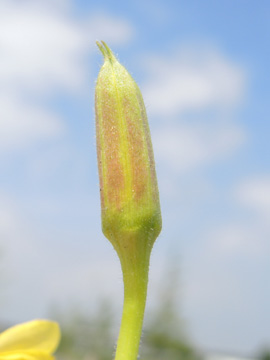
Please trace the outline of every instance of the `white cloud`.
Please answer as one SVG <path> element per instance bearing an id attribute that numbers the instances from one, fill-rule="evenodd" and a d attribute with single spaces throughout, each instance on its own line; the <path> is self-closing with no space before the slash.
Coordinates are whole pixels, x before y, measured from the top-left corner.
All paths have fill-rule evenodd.
<path id="1" fill-rule="evenodd" d="M 233 343 L 234 351 L 254 351 L 257 347 L 262 338 L 258 335 L 263 327 L 262 333 L 268 333 L 269 326 L 265 316 L 268 304 L 263 299 L 268 296 L 266 283 L 269 270 L 269 257 L 270 253 L 269 234 L 252 218 L 247 221 L 236 221 L 218 226 L 201 234 L 201 239 L 185 259 L 185 306 L 189 315 L 190 323 L 194 330 L 194 334 L 198 344 L 211 347 L 230 348 Z M 232 323 L 234 329 L 231 333 Z"/>
<path id="2" fill-rule="evenodd" d="M 199 339 L 204 345 L 208 343 L 210 347 L 213 342 L 218 346 L 231 346 L 233 339 L 237 338 L 237 346 L 239 350 L 246 349 L 254 350 L 262 339 L 257 335 L 262 327 L 267 334 L 269 326 L 264 319 L 267 312 L 267 304 L 264 300 L 268 290 L 266 286 L 269 267 L 270 246 L 269 241 L 270 232 L 269 223 L 269 176 L 259 178 L 246 180 L 241 183 L 233 194 L 236 198 L 231 198 L 232 214 L 231 220 L 227 218 L 217 224 L 213 218 L 213 226 L 201 234 L 201 241 L 197 243 L 196 249 L 192 248 L 187 259 L 186 274 L 187 291 L 186 298 L 186 305 Z M 226 338 L 228 331 L 236 317 L 238 319 L 234 326 L 237 330 L 233 336 L 229 330 L 230 336 Z M 238 209 L 239 203 L 256 211 L 246 213 Z M 213 322 L 212 327 L 200 327 L 200 323 L 204 323 L 209 316 Z M 243 298 L 248 298 L 248 302 L 243 302 Z M 203 308 L 204 312 L 199 311 Z"/>
<path id="3" fill-rule="evenodd" d="M 20 98 L 15 98 L 3 96 L 2 97 L 0 92 L 0 106 L 1 110 L 0 125 L 0 153 L 9 150 L 17 150 L 17 149 L 42 139 L 50 138 L 63 132 L 63 125 L 61 120 L 55 115 L 33 104 L 24 103 Z"/>
<path id="4" fill-rule="evenodd" d="M 185 110 L 203 109 L 211 107 L 226 107 L 231 106 L 239 102 L 243 96 L 244 88 L 244 74 L 243 69 L 232 62 L 216 51 L 216 50 L 203 49 L 183 50 L 180 53 L 172 54 L 166 57 L 149 57 L 146 62 L 147 73 L 150 73 L 150 78 L 143 88 L 143 93 L 150 112 L 164 116 L 171 116 Z"/>
<path id="5" fill-rule="evenodd" d="M 86 47 L 85 40 L 81 35 L 81 29 L 67 17 L 58 12 L 40 7 L 34 6 L 30 3 L 27 3 L 23 6 L 11 2 L 11 6 L 2 6 L 0 13 L 0 44 L 1 48 L 0 73 L 1 87 L 7 89 L 14 88 L 18 90 L 32 89 L 37 90 L 50 89 L 56 86 L 68 87 L 70 89 L 80 81 L 84 72 L 80 67 L 79 59 Z"/>
<path id="6" fill-rule="evenodd" d="M 20 204 L 10 196 L 0 193 L 0 236 L 1 272 L 6 285 L 1 294 L 6 296 L 1 304 L 2 312 L 2 318 L 8 321 L 24 321 L 35 317 L 46 316 L 50 305 L 65 307 L 75 304 L 86 309 L 92 306 L 101 298 L 109 297 L 121 304 L 123 293 L 122 277 L 120 263 L 116 254 L 111 245 L 102 235 L 100 229 L 96 235 L 92 231 L 86 237 L 88 241 L 93 235 L 97 242 L 102 242 L 101 251 L 96 245 L 94 254 L 91 250 L 94 244 L 88 246 L 80 239 L 80 235 L 76 232 L 79 242 L 74 245 L 74 232 L 67 230 L 67 235 L 62 231 L 59 238 L 59 227 L 55 228 L 53 234 L 42 225 L 33 223 L 22 211 Z M 34 210 L 39 212 L 39 208 Z"/>
<path id="7" fill-rule="evenodd" d="M 46 139 L 61 133 L 64 128 L 63 121 L 51 111 L 41 102 L 45 95 L 51 98 L 58 92 L 73 94 L 89 86 L 89 70 L 85 60 L 87 55 L 94 49 L 94 39 L 107 38 L 115 43 L 122 43 L 128 40 L 133 33 L 132 27 L 127 21 L 101 14 L 97 14 L 79 21 L 72 16 L 70 2 L 56 1 L 7 1 L 3 0 L 0 4 L 0 46 L 1 50 L 0 65 L 0 96 L 1 110 L 0 131 L 2 143 L 0 150 L 17 149 L 42 138 Z"/>
<path id="8" fill-rule="evenodd" d="M 128 21 L 120 18 L 113 17 L 107 14 L 102 13 L 98 13 L 88 19 L 85 30 L 88 35 L 89 39 L 93 44 L 97 40 L 106 40 L 107 43 L 112 44 L 121 44 L 125 43 L 131 39 L 135 35 L 135 31 Z"/>
<path id="9" fill-rule="evenodd" d="M 258 298 L 255 288 L 264 295 L 266 290 L 263 277 L 267 277 L 270 251 L 269 238 L 270 234 L 269 219 L 269 208 L 270 180 L 268 176 L 259 178 L 247 179 L 238 186 L 235 192 L 237 203 L 231 204 L 234 208 L 240 204 L 256 211 L 257 215 L 240 212 L 236 207 L 236 215 L 229 221 L 214 225 L 201 236 L 201 241 L 197 243 L 197 248 L 189 253 L 191 267 L 188 271 L 188 288 L 190 300 L 196 302 L 197 309 L 203 301 L 205 306 L 209 306 L 208 313 L 212 312 L 211 301 L 221 312 L 237 300 L 234 306 L 239 306 L 239 315 L 243 316 L 245 312 L 242 308 L 243 293 L 248 296 L 251 303 L 257 304 Z M 248 320 L 255 314 L 254 305 L 252 305 L 246 315 Z"/>
<path id="10" fill-rule="evenodd" d="M 10 196 L 4 193 L 0 193 L 0 247 L 3 246 L 5 257 L 10 266 L 11 269 L 14 265 L 14 269 L 15 268 L 24 262 L 24 257 L 26 254 L 27 260 L 31 259 L 35 252 L 36 247 L 33 239 L 30 234 L 29 229 L 27 222 L 18 206 L 17 202 Z"/>
<path id="11" fill-rule="evenodd" d="M 253 219 L 245 223 L 240 222 L 228 224 L 212 230 L 206 237 L 206 247 L 205 251 L 221 261 L 225 261 L 229 258 L 237 258 L 240 260 L 244 258 L 249 259 L 258 259 L 260 258 L 270 251 L 267 232 Z"/>
<path id="12" fill-rule="evenodd" d="M 153 140 L 157 160 L 175 172 L 180 172 L 198 168 L 219 160 L 235 152 L 246 140 L 246 135 L 243 129 L 235 123 L 235 107 L 243 99 L 245 80 L 244 70 L 221 54 L 217 50 L 200 47 L 201 48 L 186 49 L 166 57 L 154 57 L 149 56 L 146 65 L 147 72 L 151 75 L 143 90 L 144 97 L 149 112 L 159 116 L 159 121 L 153 131 Z"/>
<path id="13" fill-rule="evenodd" d="M 85 80 L 86 68 L 82 61 L 84 57 L 89 51 L 89 45 L 93 50 L 94 40 L 105 37 L 116 43 L 122 43 L 126 41 L 132 36 L 133 30 L 127 21 L 100 14 L 91 17 L 80 22 L 76 21 L 65 11 L 59 11 L 58 7 L 46 6 L 30 1 L 20 3 L 11 1 L 0 4 L 0 45 L 1 49 L 0 70 L 0 84 L 5 90 L 11 87 L 27 89 L 44 90 L 44 89 L 53 90 L 58 86 L 70 91 L 80 85 Z"/>
<path id="14" fill-rule="evenodd" d="M 14 225 L 17 225 L 17 216 L 14 211 L 12 204 L 9 202 L 4 194 L 0 194 L 0 205 L 1 203 L 0 212 L 0 229 L 1 247 L 2 245 L 3 240 L 5 240 L 9 235 L 14 233 L 14 230 L 16 232 L 17 227 Z"/>
<path id="15" fill-rule="evenodd" d="M 189 125 L 173 124 L 158 128 L 153 133 L 153 140 L 155 147 L 155 153 L 159 162 L 168 167 L 176 172 L 187 171 L 204 165 L 217 160 L 234 152 L 245 140 L 245 135 L 242 129 L 232 124 L 218 124 L 214 126 L 207 124 L 197 125 Z"/>
<path id="16" fill-rule="evenodd" d="M 239 202 L 246 207 L 256 211 L 260 216 L 262 216 L 269 221 L 270 217 L 270 175 L 265 176 L 247 179 L 238 185 L 236 192 L 236 197 Z"/>

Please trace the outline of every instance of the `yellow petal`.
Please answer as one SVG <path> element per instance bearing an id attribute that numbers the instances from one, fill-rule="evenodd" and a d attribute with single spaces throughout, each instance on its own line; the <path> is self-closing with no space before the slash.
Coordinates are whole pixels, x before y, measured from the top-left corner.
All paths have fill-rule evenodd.
<path id="1" fill-rule="evenodd" d="M 29 322 L 18 325 L 12 327 L 0 334 L 0 360 L 2 356 L 2 353 L 9 352 L 24 352 L 28 350 L 39 352 L 44 352 L 48 354 L 53 353 L 56 349 L 59 343 L 60 339 L 60 330 L 58 324 L 54 322 L 46 320 L 35 320 Z"/>
<path id="2" fill-rule="evenodd" d="M 55 358 L 54 357 L 46 352 L 38 351 L 30 351 L 18 352 L 14 351 L 16 352 L 8 352 L 0 353 L 0 360 L 52 360 Z"/>

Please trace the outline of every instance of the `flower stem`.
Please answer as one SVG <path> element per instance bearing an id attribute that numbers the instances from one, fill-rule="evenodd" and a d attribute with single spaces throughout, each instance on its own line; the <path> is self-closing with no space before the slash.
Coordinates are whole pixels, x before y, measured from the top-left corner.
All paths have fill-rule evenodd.
<path id="1" fill-rule="evenodd" d="M 134 251 L 129 253 L 129 261 L 126 257 L 120 256 L 120 259 L 123 273 L 124 289 L 124 300 L 122 318 L 116 352 L 115 360 L 136 360 L 138 355 L 143 322 L 147 293 L 148 277 L 149 261 L 151 249 L 145 249 L 142 251 L 135 246 Z M 146 242 L 140 242 L 141 245 Z M 129 242 L 130 245 L 133 242 Z"/>

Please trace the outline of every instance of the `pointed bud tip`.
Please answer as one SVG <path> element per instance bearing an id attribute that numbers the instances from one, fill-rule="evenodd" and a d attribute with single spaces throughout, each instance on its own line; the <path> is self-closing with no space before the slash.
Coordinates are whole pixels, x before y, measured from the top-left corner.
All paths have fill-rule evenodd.
<path id="1" fill-rule="evenodd" d="M 113 53 L 106 43 L 104 41 L 98 42 L 100 41 L 96 41 L 96 43 L 99 49 L 104 57 L 104 60 L 109 60 L 111 62 L 116 60 L 116 59 Z"/>

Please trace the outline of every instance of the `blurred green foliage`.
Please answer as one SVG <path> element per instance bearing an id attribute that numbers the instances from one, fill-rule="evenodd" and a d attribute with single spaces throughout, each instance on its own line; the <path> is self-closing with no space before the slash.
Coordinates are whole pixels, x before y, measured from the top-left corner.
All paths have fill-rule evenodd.
<path id="1" fill-rule="evenodd" d="M 151 309 L 147 308 L 148 315 L 145 323 L 141 345 L 140 354 L 140 359 L 149 360 L 198 360 L 200 357 L 186 336 L 186 327 L 179 314 L 178 283 L 177 273 L 179 273 L 176 269 L 170 268 L 161 282 L 160 292 L 157 297 L 155 309 Z M 60 360 L 112 360 L 118 333 L 118 327 L 115 322 L 115 317 L 112 303 L 108 301 L 101 301 L 98 308 L 93 315 L 83 315 L 76 311 L 69 312 L 68 314 L 54 314 L 54 316 L 60 323 L 62 331 L 62 341 L 56 356 Z M 117 321 L 120 321 L 119 316 L 117 313 Z"/>
<path id="2" fill-rule="evenodd" d="M 58 313 L 53 316 L 60 323 L 62 335 L 61 343 L 60 344 L 57 355 L 57 359 L 74 360 L 84 359 L 91 360 L 106 360 L 112 359 L 112 351 L 114 347 L 114 343 L 112 331 L 114 317 L 110 306 L 106 301 L 102 301 L 97 310 L 92 316 L 82 314 L 77 310 L 69 311 L 68 314 Z"/>
<path id="3" fill-rule="evenodd" d="M 264 349 L 260 351 L 258 356 L 256 358 L 260 360 L 270 360 L 270 349 Z"/>
<path id="4" fill-rule="evenodd" d="M 190 342 L 186 334 L 186 325 L 180 317 L 179 310 L 180 306 L 177 294 L 179 289 L 178 284 L 177 269 L 170 269 L 162 281 L 163 284 L 160 290 L 157 307 L 151 313 L 150 319 L 146 323 L 142 345 L 142 351 L 141 349 L 142 358 L 148 360 L 182 360 L 194 360 L 199 359 L 199 356 Z"/>
<path id="5" fill-rule="evenodd" d="M 62 340 L 56 357 L 61 360 L 112 360 L 118 330 L 115 324 L 115 318 L 113 314 L 112 308 L 107 302 L 102 302 L 99 307 L 94 316 L 84 316 L 78 313 L 69 314 L 65 316 L 58 314 L 58 320 L 60 323 L 62 331 Z M 153 312 L 145 327 L 140 354 L 142 359 L 149 360 L 197 360 L 199 357 L 194 349 L 183 334 L 182 324 L 175 321 L 178 317 L 173 308 L 167 308 L 167 304 L 164 303 L 159 306 L 157 310 Z"/>

